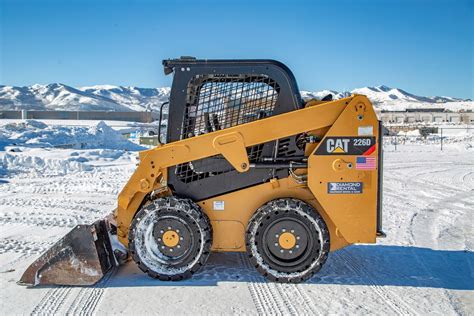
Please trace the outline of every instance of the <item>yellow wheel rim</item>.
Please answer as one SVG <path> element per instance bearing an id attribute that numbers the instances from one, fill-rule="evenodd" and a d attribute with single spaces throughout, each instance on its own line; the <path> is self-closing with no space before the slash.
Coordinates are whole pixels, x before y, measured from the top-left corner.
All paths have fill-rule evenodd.
<path id="1" fill-rule="evenodd" d="M 170 247 L 175 247 L 179 242 L 179 234 L 175 231 L 171 230 L 164 232 L 162 239 L 165 246 Z"/>
<path id="2" fill-rule="evenodd" d="M 286 232 L 284 233 L 282 233 L 279 237 L 279 244 L 281 248 L 286 249 L 290 249 L 294 247 L 296 243 L 296 239 L 294 235 L 292 233 Z"/>

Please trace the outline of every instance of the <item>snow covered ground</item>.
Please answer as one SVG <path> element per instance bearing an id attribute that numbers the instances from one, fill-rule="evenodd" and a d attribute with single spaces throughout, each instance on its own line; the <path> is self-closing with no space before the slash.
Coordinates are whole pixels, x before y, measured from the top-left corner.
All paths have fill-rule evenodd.
<path id="1" fill-rule="evenodd" d="M 384 205 L 383 225 L 388 237 L 373 245 L 355 245 L 331 254 L 324 268 L 306 283 L 295 285 L 267 283 L 254 269 L 243 254 L 212 254 L 207 264 L 193 279 L 177 283 L 160 282 L 149 278 L 131 262 L 110 274 L 94 287 L 46 287 L 29 289 L 16 284 L 25 268 L 42 252 L 77 224 L 88 223 L 103 216 L 115 207 L 117 195 L 134 169 L 136 145 L 117 139 L 114 145 L 103 140 L 117 135 L 104 124 L 88 127 L 45 126 L 33 122 L 22 126 L 0 127 L 0 314 L 79 314 L 83 315 L 121 313 L 136 314 L 150 313 L 169 314 L 381 314 L 474 314 L 474 154 L 472 138 L 449 142 L 442 153 L 437 145 L 409 143 L 395 147 L 387 143 L 385 154 Z M 59 146 L 64 139 L 69 140 L 69 147 Z"/>

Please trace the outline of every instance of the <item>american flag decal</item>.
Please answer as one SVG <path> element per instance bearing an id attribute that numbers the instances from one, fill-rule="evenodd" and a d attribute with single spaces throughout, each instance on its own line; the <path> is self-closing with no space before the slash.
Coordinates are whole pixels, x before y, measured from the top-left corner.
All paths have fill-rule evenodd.
<path id="1" fill-rule="evenodd" d="M 356 169 L 363 170 L 372 170 L 376 169 L 376 158 L 374 157 L 360 156 L 356 158 Z"/>

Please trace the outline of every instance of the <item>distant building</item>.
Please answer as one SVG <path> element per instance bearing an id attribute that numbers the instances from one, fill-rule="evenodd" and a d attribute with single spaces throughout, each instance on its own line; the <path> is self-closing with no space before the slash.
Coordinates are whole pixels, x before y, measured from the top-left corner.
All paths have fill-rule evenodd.
<path id="1" fill-rule="evenodd" d="M 436 109 L 423 108 L 425 109 L 408 109 L 405 111 L 382 111 L 378 113 L 379 119 L 383 121 L 386 124 L 423 123 L 455 123 L 474 124 L 474 112 L 469 111 L 463 112 L 449 112 L 444 109 L 434 108 Z"/>

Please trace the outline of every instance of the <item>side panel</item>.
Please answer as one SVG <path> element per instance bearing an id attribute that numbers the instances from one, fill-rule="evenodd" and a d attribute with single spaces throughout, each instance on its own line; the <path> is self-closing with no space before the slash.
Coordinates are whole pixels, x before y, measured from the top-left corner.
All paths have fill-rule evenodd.
<path id="1" fill-rule="evenodd" d="M 311 192 L 308 187 L 299 185 L 290 177 L 287 178 L 273 181 L 198 202 L 210 219 L 213 227 L 213 251 L 245 251 L 245 232 L 250 219 L 258 208 L 264 204 L 274 199 L 290 197 L 300 199 L 312 205 L 321 215 L 324 219 L 329 229 L 331 241 L 331 250 L 336 250 L 349 244 L 342 238 L 337 236 L 336 231 L 336 227 L 329 216 L 321 207 Z"/>
<path id="2" fill-rule="evenodd" d="M 377 226 L 378 170 L 380 166 L 378 141 L 379 137 L 379 129 L 377 117 L 368 99 L 364 96 L 355 96 L 352 103 L 347 106 L 311 155 L 308 160 L 309 171 L 308 178 L 309 187 L 337 228 L 336 234 L 351 243 L 374 243 L 376 239 Z"/>

